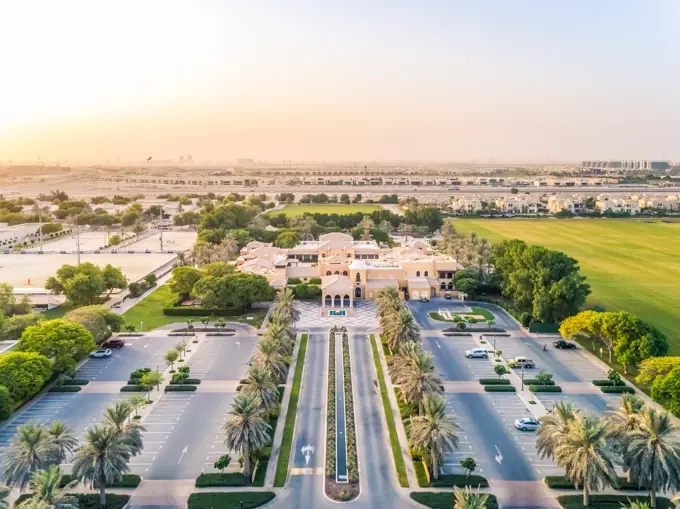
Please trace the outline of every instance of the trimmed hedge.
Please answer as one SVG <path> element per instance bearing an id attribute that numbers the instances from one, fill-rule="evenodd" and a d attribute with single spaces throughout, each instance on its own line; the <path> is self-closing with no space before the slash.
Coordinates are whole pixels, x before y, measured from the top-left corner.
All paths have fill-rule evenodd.
<path id="1" fill-rule="evenodd" d="M 430 487 L 451 487 L 455 486 L 460 487 L 470 486 L 472 488 L 480 487 L 485 488 L 489 486 L 488 480 L 484 477 L 479 475 L 472 475 L 467 476 L 463 474 L 441 474 L 437 480 L 431 477 Z"/>
<path id="2" fill-rule="evenodd" d="M 593 385 L 598 386 L 613 386 L 615 385 L 612 381 L 607 379 L 608 380 L 593 380 L 592 383 Z"/>
<path id="3" fill-rule="evenodd" d="M 195 385 L 166 385 L 165 388 L 164 392 L 192 392 L 197 390 L 197 386 Z"/>
<path id="4" fill-rule="evenodd" d="M 136 474 L 124 474 L 120 482 L 112 483 L 108 484 L 107 487 L 114 488 L 134 488 L 138 487 L 141 482 L 141 477 Z M 71 482 L 75 480 L 75 478 L 68 474 L 64 474 L 61 478 L 59 485 L 60 489 L 64 487 Z"/>
<path id="5" fill-rule="evenodd" d="M 525 385 L 529 385 L 554 386 L 556 381 L 550 380 L 547 382 L 543 382 L 535 379 L 525 379 L 524 382 Z"/>
<path id="6" fill-rule="evenodd" d="M 544 478 L 544 482 L 548 487 L 552 489 L 575 490 L 580 490 L 583 488 L 577 488 L 564 476 L 548 476 Z M 648 488 L 644 487 L 640 488 L 637 483 L 628 481 L 626 477 L 617 477 L 616 486 L 613 486 L 614 489 L 621 491 L 638 491 L 645 490 Z"/>
<path id="7" fill-rule="evenodd" d="M 148 390 L 139 385 L 129 384 L 122 387 L 121 386 L 120 392 L 145 392 Z"/>
<path id="8" fill-rule="evenodd" d="M 433 509 L 451 509 L 454 505 L 454 497 L 453 493 L 447 492 L 430 492 L 423 491 L 419 492 L 410 492 L 410 498 L 416 502 Z M 492 494 L 487 494 L 488 498 L 485 505 L 487 509 L 498 509 L 498 503 L 496 497 Z M 620 509 L 620 506 L 616 508 Z"/>
<path id="9" fill-rule="evenodd" d="M 245 310 L 243 309 L 218 309 L 210 310 L 199 307 L 180 306 L 178 307 L 165 307 L 162 313 L 166 316 L 237 316 L 243 314 Z"/>
<path id="10" fill-rule="evenodd" d="M 532 392 L 542 392 L 561 393 L 563 389 L 559 386 L 553 385 L 530 385 L 528 389 Z"/>
<path id="11" fill-rule="evenodd" d="M 479 383 L 482 385 L 511 385 L 511 383 L 509 379 L 500 379 L 494 378 L 496 379 L 479 379 Z"/>
<path id="12" fill-rule="evenodd" d="M 516 390 L 514 386 L 508 385 L 485 385 L 484 388 L 485 392 L 516 392 Z"/>
<path id="13" fill-rule="evenodd" d="M 188 509 L 251 509 L 262 506 L 275 498 L 275 492 L 259 491 L 257 492 L 204 492 L 192 493 L 188 499 Z"/>
<path id="14" fill-rule="evenodd" d="M 195 485 L 197 487 L 224 487 L 245 486 L 249 484 L 248 479 L 241 473 L 227 473 L 223 474 L 217 473 L 203 473 L 196 478 Z"/>
<path id="15" fill-rule="evenodd" d="M 627 386 L 618 385 L 616 386 L 604 386 L 600 387 L 601 392 L 606 393 L 627 393 L 634 394 L 635 390 L 631 387 Z"/>
<path id="16" fill-rule="evenodd" d="M 91 493 L 85 494 L 81 493 L 79 494 L 70 494 L 68 495 L 76 497 L 78 501 L 78 505 L 80 509 L 123 509 L 128 503 L 130 499 L 130 495 L 123 495 L 108 493 L 106 495 L 106 505 L 102 507 L 99 503 L 99 493 Z M 15 502 L 14 507 L 28 499 L 33 495 L 30 493 L 23 493 Z"/>
<path id="17" fill-rule="evenodd" d="M 76 386 L 85 385 L 89 384 L 89 380 L 81 379 L 77 379 L 73 379 L 65 380 L 62 385 L 67 386 Z"/>
<path id="18" fill-rule="evenodd" d="M 641 496 L 605 494 L 591 494 L 589 508 L 600 509 L 621 509 L 622 504 L 628 506 L 629 502 L 635 501 L 642 502 L 649 502 L 649 497 L 645 496 Z M 557 498 L 558 503 L 565 509 L 586 509 L 583 505 L 583 495 L 564 495 Z M 675 509 L 674 505 L 668 498 L 662 497 L 657 497 L 657 509 Z"/>
<path id="19" fill-rule="evenodd" d="M 82 388 L 78 385 L 74 386 L 57 386 L 51 387 L 48 391 L 48 392 L 53 393 L 64 393 L 79 392 Z"/>
<path id="20" fill-rule="evenodd" d="M 188 378 L 182 383 L 176 382 L 172 380 L 168 383 L 171 385 L 198 385 L 202 382 L 201 381 L 200 379 Z"/>

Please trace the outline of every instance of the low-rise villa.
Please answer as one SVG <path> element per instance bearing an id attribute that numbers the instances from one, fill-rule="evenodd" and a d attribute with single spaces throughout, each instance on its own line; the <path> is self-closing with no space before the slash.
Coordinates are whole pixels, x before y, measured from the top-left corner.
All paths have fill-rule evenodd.
<path id="1" fill-rule="evenodd" d="M 453 257 L 434 253 L 429 243 L 417 239 L 402 247 L 392 248 L 380 245 L 374 241 L 356 241 L 348 234 L 335 232 L 320 236 L 319 240 L 303 242 L 291 249 L 283 249 L 258 242 L 252 242 L 243 248 L 237 262 L 239 271 L 263 275 L 276 287 L 284 287 L 290 279 L 298 279 L 303 282 L 309 282 L 313 279 L 321 279 L 322 303 L 323 308 L 352 308 L 356 299 L 375 299 L 382 288 L 395 287 L 405 299 L 427 299 L 453 289 L 452 277 L 461 267 Z"/>

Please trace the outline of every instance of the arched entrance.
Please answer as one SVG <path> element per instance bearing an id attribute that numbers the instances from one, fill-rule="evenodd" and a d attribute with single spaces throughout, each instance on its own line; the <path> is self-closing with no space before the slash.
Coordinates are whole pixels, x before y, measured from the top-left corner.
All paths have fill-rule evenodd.
<path id="1" fill-rule="evenodd" d="M 446 290 L 446 283 L 444 282 L 442 282 L 440 286 L 441 291 L 442 290 Z"/>
<path id="2" fill-rule="evenodd" d="M 337 294 L 334 298 L 334 307 L 341 307 L 341 297 L 338 295 Z"/>
<path id="3" fill-rule="evenodd" d="M 345 295 L 343 298 L 343 307 L 350 307 L 350 299 L 349 295 Z"/>
<path id="4" fill-rule="evenodd" d="M 330 295 L 326 295 L 325 300 L 325 306 L 327 307 L 331 307 L 332 305 L 332 299 Z"/>
<path id="5" fill-rule="evenodd" d="M 363 297 L 362 296 L 362 292 L 360 287 L 356 287 L 355 290 L 355 299 Z"/>

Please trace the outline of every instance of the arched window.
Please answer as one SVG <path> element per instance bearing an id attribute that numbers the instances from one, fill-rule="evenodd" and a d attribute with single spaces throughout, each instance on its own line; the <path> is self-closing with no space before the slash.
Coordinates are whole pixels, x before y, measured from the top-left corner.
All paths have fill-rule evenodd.
<path id="1" fill-rule="evenodd" d="M 357 272 L 356 275 L 356 282 L 360 282 L 361 281 L 361 277 L 359 272 Z"/>
<path id="2" fill-rule="evenodd" d="M 442 290 L 446 290 L 446 283 L 444 282 L 442 282 L 440 286 L 441 291 Z"/>
<path id="3" fill-rule="evenodd" d="M 331 307 L 332 305 L 332 299 L 330 295 L 326 295 L 325 300 L 325 306 L 327 307 Z"/>
<path id="4" fill-rule="evenodd" d="M 420 271 L 416 271 L 416 277 L 420 277 Z"/>
<path id="5" fill-rule="evenodd" d="M 360 287 L 356 287 L 355 290 L 355 298 L 361 298 L 362 292 Z"/>
<path id="6" fill-rule="evenodd" d="M 334 298 L 334 307 L 341 307 L 341 297 L 338 295 L 337 294 Z"/>
<path id="7" fill-rule="evenodd" d="M 335 271 L 335 275 L 339 275 L 341 273 L 339 271 Z"/>
<path id="8" fill-rule="evenodd" d="M 424 276 L 427 277 L 428 277 L 428 271 L 424 271 Z"/>
<path id="9" fill-rule="evenodd" d="M 331 274 L 331 271 L 327 271 L 326 274 L 328 276 L 332 275 Z"/>
<path id="10" fill-rule="evenodd" d="M 343 271 L 343 276 L 348 276 L 348 271 Z"/>
<path id="11" fill-rule="evenodd" d="M 449 290 L 453 290 L 453 283 L 451 282 L 448 283 L 448 288 Z"/>
<path id="12" fill-rule="evenodd" d="M 349 295 L 345 295 L 343 298 L 343 307 L 350 307 L 350 299 Z"/>

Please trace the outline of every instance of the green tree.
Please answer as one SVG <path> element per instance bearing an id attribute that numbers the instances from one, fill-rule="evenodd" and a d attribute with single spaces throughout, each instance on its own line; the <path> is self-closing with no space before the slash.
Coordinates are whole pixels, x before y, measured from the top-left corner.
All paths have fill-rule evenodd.
<path id="1" fill-rule="evenodd" d="M 220 456 L 214 464 L 214 468 L 220 470 L 220 471 L 221 476 L 224 472 L 224 469 L 228 467 L 231 461 L 231 456 L 227 454 L 225 455 Z"/>
<path id="2" fill-rule="evenodd" d="M 261 341 L 257 344 L 256 351 L 252 358 L 253 364 L 261 371 L 267 374 L 271 380 L 278 384 L 285 383 L 287 372 L 287 368 L 285 360 L 283 356 L 280 352 L 280 344 L 270 339 L 266 339 Z"/>
<path id="3" fill-rule="evenodd" d="M 496 364 L 494 367 L 494 371 L 499 377 L 499 379 L 503 377 L 505 375 L 509 373 L 509 372 L 506 367 L 502 364 Z"/>
<path id="4" fill-rule="evenodd" d="M 234 265 L 223 261 L 219 261 L 217 262 L 210 263 L 201 267 L 200 272 L 205 276 L 222 277 L 228 274 L 233 274 L 236 270 Z"/>
<path id="5" fill-rule="evenodd" d="M 7 283 L 0 283 L 0 314 L 4 314 L 6 316 L 11 316 L 15 314 L 28 314 L 31 310 L 31 302 L 25 297 L 17 301 L 13 286 Z"/>
<path id="6" fill-rule="evenodd" d="M 290 249 L 296 246 L 300 243 L 300 239 L 298 235 L 295 231 L 283 231 L 277 238 L 275 242 L 275 246 L 285 249 Z"/>
<path id="7" fill-rule="evenodd" d="M 83 326 L 77 323 L 62 319 L 57 319 L 42 322 L 25 330 L 22 336 L 18 346 L 21 351 L 39 353 L 53 360 L 53 372 L 60 373 L 75 369 L 77 362 L 85 358 L 96 346 L 92 334 Z"/>
<path id="8" fill-rule="evenodd" d="M 278 291 L 276 295 L 276 299 L 272 306 L 271 316 L 273 315 L 275 320 L 280 319 L 284 319 L 294 326 L 300 320 L 300 312 L 295 301 L 295 296 L 293 291 L 289 288 L 285 288 Z"/>
<path id="9" fill-rule="evenodd" d="M 108 245 L 111 246 L 116 246 L 120 244 L 122 240 L 120 235 L 116 234 L 115 234 L 111 236 L 110 235 Z"/>
<path id="10" fill-rule="evenodd" d="M 98 345 L 110 337 L 112 332 L 103 315 L 92 308 L 99 308 L 104 306 L 86 306 L 71 311 L 66 314 L 64 318 L 77 323 L 85 327 L 92 335 L 95 343 Z M 121 320 L 123 316 L 117 315 Z"/>
<path id="11" fill-rule="evenodd" d="M 552 381 L 553 375 L 542 371 L 535 376 L 535 379 L 542 385 L 549 385 Z"/>
<path id="12" fill-rule="evenodd" d="M 101 423 L 114 429 L 116 434 L 123 439 L 124 443 L 128 446 L 130 453 L 134 456 L 141 453 L 143 449 L 143 443 L 142 432 L 147 430 L 137 422 L 132 420 L 132 412 L 133 408 L 129 401 L 118 401 L 106 409 Z"/>
<path id="13" fill-rule="evenodd" d="M 74 305 L 79 306 L 91 304 L 97 298 L 106 290 L 106 287 L 102 271 L 99 267 L 89 262 L 84 262 L 77 266 L 65 265 L 58 269 L 56 276 L 48 278 L 45 284 L 45 288 L 51 291 L 55 294 L 65 294 L 68 300 Z"/>
<path id="14" fill-rule="evenodd" d="M 172 270 L 172 277 L 168 283 L 171 290 L 182 298 L 187 298 L 191 293 L 194 286 L 201 278 L 201 272 L 193 267 L 183 266 L 181 267 L 177 267 Z"/>
<path id="15" fill-rule="evenodd" d="M 569 425 L 566 435 L 560 442 L 555 451 L 555 458 L 558 465 L 564 467 L 566 477 L 577 487 L 583 487 L 583 505 L 587 507 L 590 502 L 590 493 L 615 484 L 616 480 L 616 473 L 613 459 L 615 454 L 611 447 L 609 429 L 609 423 L 607 419 L 594 416 L 583 416 L 575 413 L 573 421 Z"/>
<path id="16" fill-rule="evenodd" d="M 680 356 L 667 356 L 663 357 L 655 357 L 643 360 L 640 365 L 639 370 L 639 374 L 636 378 L 637 384 L 651 385 L 658 376 L 665 376 L 676 367 L 680 365 Z"/>
<path id="17" fill-rule="evenodd" d="M 0 385 L 6 387 L 14 403 L 21 402 L 38 393 L 52 374 L 52 366 L 48 358 L 38 353 L 13 351 L 0 356 Z"/>
<path id="18" fill-rule="evenodd" d="M 147 399 L 139 394 L 136 394 L 131 396 L 131 397 L 127 399 L 128 404 L 134 409 L 134 414 L 133 419 L 139 415 L 139 408 L 143 406 L 147 403 Z"/>
<path id="19" fill-rule="evenodd" d="M 115 289 L 122 290 L 127 289 L 128 282 L 120 267 L 114 267 L 110 264 L 107 264 L 102 270 L 102 276 L 104 280 L 104 286 L 106 291 L 107 289 L 110 295 Z"/>
<path id="20" fill-rule="evenodd" d="M 243 459 L 243 474 L 249 480 L 251 476 L 250 453 L 255 450 L 260 449 L 270 443 L 272 428 L 263 418 L 262 403 L 255 395 L 239 395 L 234 399 L 229 412 L 229 418 L 225 423 L 223 428 L 225 433 L 225 445 L 231 450 L 242 455 Z"/>
<path id="21" fill-rule="evenodd" d="M 460 429 L 451 416 L 446 415 L 446 400 L 437 393 L 426 397 L 423 403 L 424 413 L 412 419 L 410 445 L 414 448 L 429 451 L 431 458 L 431 473 L 435 480 L 439 478 L 439 463 L 445 454 L 449 453 L 458 448 L 458 433 Z"/>
<path id="22" fill-rule="evenodd" d="M 53 421 L 47 431 L 49 436 L 53 442 L 54 448 L 54 455 L 52 462 L 57 465 L 65 462 L 68 454 L 73 452 L 78 443 L 77 436 L 72 428 L 69 428 L 63 421 Z"/>
<path id="23" fill-rule="evenodd" d="M 147 401 L 150 402 L 150 393 L 154 386 L 159 390 L 159 386 L 163 383 L 164 379 L 163 375 L 161 373 L 154 371 L 144 374 L 139 380 L 139 385 L 140 385 L 147 390 Z"/>
<path id="24" fill-rule="evenodd" d="M 33 473 L 31 480 L 31 485 L 33 489 L 33 496 L 17 505 L 18 509 L 79 509 L 78 501 L 76 497 L 67 495 L 67 490 L 72 489 L 78 482 L 72 482 L 61 488 L 62 473 L 60 469 L 57 465 L 51 465 L 45 470 L 39 470 Z"/>
<path id="25" fill-rule="evenodd" d="M 548 457 L 554 460 L 556 456 L 556 452 L 561 444 L 566 440 L 570 427 L 574 420 L 578 412 L 570 402 L 558 402 L 552 413 L 547 414 L 541 418 L 541 425 L 538 429 L 536 436 L 536 450 L 538 455 L 542 458 Z"/>
<path id="26" fill-rule="evenodd" d="M 9 390 L 5 387 L 0 385 L 0 421 L 3 421 L 9 418 L 12 414 L 12 399 L 10 395 Z"/>
<path id="27" fill-rule="evenodd" d="M 121 222 L 122 226 L 127 227 L 133 226 L 139 221 L 141 216 L 139 212 L 132 210 L 124 213 L 121 217 Z"/>
<path id="28" fill-rule="evenodd" d="M 171 372 L 174 372 L 174 365 L 177 360 L 178 360 L 179 356 L 179 352 L 175 349 L 169 351 L 165 354 L 164 358 L 166 362 L 171 369 Z"/>
<path id="29" fill-rule="evenodd" d="M 479 283 L 477 279 L 467 278 L 461 278 L 456 282 L 454 282 L 455 289 L 459 291 L 468 295 L 476 295 L 477 291 L 478 291 Z"/>
<path id="30" fill-rule="evenodd" d="M 184 356 L 187 349 L 187 345 L 184 342 L 176 343 L 175 350 L 178 354 L 180 362 L 184 360 Z"/>
<path id="31" fill-rule="evenodd" d="M 394 351 L 402 343 L 409 341 L 420 342 L 420 330 L 412 314 L 407 307 L 402 307 L 394 313 L 386 324 L 387 327 L 385 332 L 387 337 L 390 348 Z"/>
<path id="32" fill-rule="evenodd" d="M 403 303 L 397 290 L 392 287 L 382 289 L 378 294 L 377 301 L 377 313 L 381 328 L 386 331 L 387 325 L 394 317 L 397 311 L 403 307 Z"/>
<path id="33" fill-rule="evenodd" d="M 400 385 L 403 397 L 408 402 L 417 405 L 419 410 L 419 415 L 423 415 L 424 409 L 424 401 L 429 396 L 442 393 L 441 384 L 441 380 L 436 372 L 432 359 L 432 352 L 427 352 L 419 351 L 413 355 L 408 354 L 407 361 L 398 365 L 397 370 L 395 373 L 396 382 Z"/>
<path id="34" fill-rule="evenodd" d="M 261 402 L 263 411 L 267 415 L 279 405 L 279 392 L 276 385 L 267 374 L 264 370 L 259 369 L 256 365 L 249 369 L 248 375 L 242 388 L 241 394 L 246 395 L 253 395 L 259 398 Z"/>
<path id="35" fill-rule="evenodd" d="M 607 379 L 613 383 L 615 385 L 624 385 L 624 383 L 622 380 L 621 376 L 618 372 L 613 369 L 609 369 Z"/>
<path id="36" fill-rule="evenodd" d="M 8 486 L 18 486 L 22 493 L 28 485 L 33 472 L 47 468 L 55 456 L 55 445 L 47 430 L 35 422 L 31 422 L 17 427 L 16 433 L 10 442 L 8 450 L 3 461 L 4 473 L 3 471 L 4 480 Z"/>
<path id="37" fill-rule="evenodd" d="M 78 481 L 88 482 L 91 487 L 99 490 L 101 507 L 106 505 L 106 485 L 122 480 L 122 475 L 129 472 L 129 463 L 131 452 L 123 436 L 118 434 L 114 428 L 109 426 L 94 426 L 88 429 L 85 439 L 85 443 L 77 450 L 73 459 L 72 474 Z"/>
<path id="38" fill-rule="evenodd" d="M 466 457 L 460 461 L 460 465 L 464 470 L 466 477 L 469 477 L 475 470 L 477 465 L 475 460 L 471 457 Z"/>
<path id="39" fill-rule="evenodd" d="M 28 313 L 30 314 L 18 315 L 14 315 L 4 320 L 0 314 L 0 337 L 4 340 L 14 341 L 19 339 L 26 328 L 36 324 L 42 320 L 42 315 L 39 313 Z"/>

